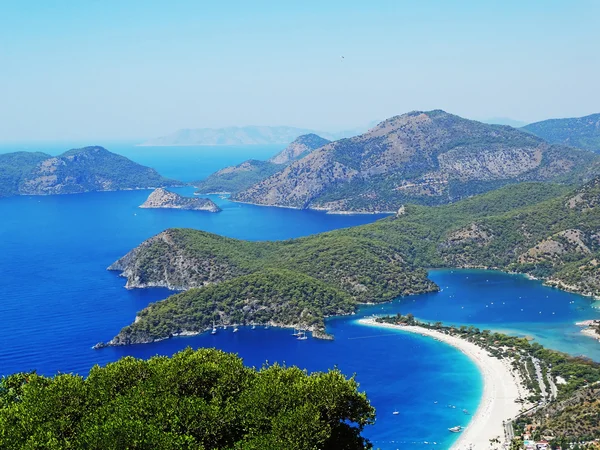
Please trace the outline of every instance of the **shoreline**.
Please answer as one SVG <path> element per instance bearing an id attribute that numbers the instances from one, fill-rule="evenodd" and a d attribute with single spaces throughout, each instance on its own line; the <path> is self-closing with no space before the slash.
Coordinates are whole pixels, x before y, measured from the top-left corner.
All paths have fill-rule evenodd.
<path id="1" fill-rule="evenodd" d="M 526 398 L 528 392 L 507 360 L 501 360 L 490 355 L 482 348 L 466 340 L 437 331 L 416 326 L 401 326 L 377 322 L 373 319 L 361 319 L 357 322 L 362 325 L 394 329 L 436 339 L 459 350 L 475 363 L 483 379 L 483 393 L 476 411 L 469 423 L 452 446 L 450 450 L 465 450 L 470 448 L 477 449 L 502 448 L 502 444 L 505 440 L 505 432 L 503 422 L 518 415 L 524 406 L 515 401 L 520 398 Z M 490 445 L 490 439 L 500 439 L 500 444 Z"/>

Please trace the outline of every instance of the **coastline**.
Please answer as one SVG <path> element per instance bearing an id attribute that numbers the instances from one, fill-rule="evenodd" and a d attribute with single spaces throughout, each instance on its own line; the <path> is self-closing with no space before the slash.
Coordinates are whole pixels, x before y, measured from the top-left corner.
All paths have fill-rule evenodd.
<path id="1" fill-rule="evenodd" d="M 401 326 L 377 322 L 373 319 L 364 318 L 357 321 L 362 325 L 389 328 L 433 338 L 452 346 L 459 350 L 472 360 L 477 366 L 483 378 L 483 393 L 478 407 L 467 427 L 462 431 L 459 437 L 452 446 L 450 450 L 465 450 L 470 448 L 477 449 L 502 448 L 502 444 L 505 440 L 505 431 L 503 422 L 517 416 L 524 406 L 516 402 L 517 398 L 527 398 L 527 391 L 508 361 L 499 359 L 490 355 L 482 348 L 461 338 L 445 334 L 441 332 L 416 326 Z M 499 439 L 500 443 L 490 446 L 490 439 Z"/>

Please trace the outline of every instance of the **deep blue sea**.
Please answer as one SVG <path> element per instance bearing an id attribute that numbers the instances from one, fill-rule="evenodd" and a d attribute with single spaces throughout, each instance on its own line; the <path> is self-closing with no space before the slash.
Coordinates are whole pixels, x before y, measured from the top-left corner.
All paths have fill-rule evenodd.
<path id="1" fill-rule="evenodd" d="M 372 222 L 381 216 L 337 216 L 314 212 L 236 204 L 216 196 L 212 197 L 224 210 L 218 214 L 190 211 L 138 209 L 150 191 L 129 191 L 43 197 L 19 197 L 0 199 L 0 374 L 31 370 L 50 375 L 59 371 L 86 374 L 94 364 L 105 364 L 126 355 L 146 358 L 156 354 L 171 354 L 185 347 L 215 347 L 238 353 L 248 365 L 260 366 L 266 361 L 297 365 L 312 371 L 338 367 L 348 375 L 355 374 L 377 410 L 377 423 L 364 433 L 381 449 L 437 447 L 448 448 L 456 437 L 447 431 L 448 426 L 467 425 L 469 418 L 461 409 L 475 410 L 482 391 L 480 376 L 475 366 L 461 353 L 440 342 L 399 332 L 357 325 L 355 320 L 365 315 L 410 312 L 421 319 L 459 324 L 475 324 L 480 327 L 531 335 L 544 344 L 575 354 L 585 354 L 600 360 L 600 345 L 579 333 L 573 322 L 600 316 L 589 299 L 542 286 L 539 282 L 497 272 L 432 270 L 429 276 L 442 287 L 442 292 L 406 298 L 385 305 L 362 307 L 356 316 L 328 320 L 328 330 L 336 336 L 334 342 L 314 340 L 296 341 L 289 330 L 241 328 L 239 333 L 222 330 L 217 334 L 173 339 L 154 344 L 92 350 L 94 343 L 108 340 L 134 319 L 137 311 L 171 293 L 164 289 L 125 290 L 124 280 L 105 268 L 142 241 L 169 227 L 191 227 L 240 239 L 261 240 L 283 239 Z M 276 147 L 134 147 L 125 143 L 106 147 L 159 170 L 163 175 L 186 180 L 199 179 L 224 166 L 251 158 L 266 158 L 281 149 Z M 56 154 L 69 148 L 37 145 L 34 149 Z M 177 191 L 190 196 L 194 189 L 182 188 Z M 0 152 L 15 149 L 2 147 Z"/>

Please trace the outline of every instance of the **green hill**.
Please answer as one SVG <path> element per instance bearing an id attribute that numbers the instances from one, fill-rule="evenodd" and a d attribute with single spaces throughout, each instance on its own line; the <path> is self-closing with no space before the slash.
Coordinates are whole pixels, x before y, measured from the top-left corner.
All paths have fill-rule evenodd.
<path id="1" fill-rule="evenodd" d="M 542 138 L 551 143 L 567 145 L 600 153 L 600 113 L 578 118 L 553 119 L 542 121 L 527 125 L 521 129 L 526 131 Z"/>
<path id="2" fill-rule="evenodd" d="M 73 149 L 55 157 L 41 153 L 18 152 L 0 155 L 0 196 L 66 194 L 99 191 L 134 189 L 182 185 L 179 182 L 162 177 L 155 170 L 136 163 L 125 157 L 112 153 L 101 147 L 87 147 L 79 149 Z"/>

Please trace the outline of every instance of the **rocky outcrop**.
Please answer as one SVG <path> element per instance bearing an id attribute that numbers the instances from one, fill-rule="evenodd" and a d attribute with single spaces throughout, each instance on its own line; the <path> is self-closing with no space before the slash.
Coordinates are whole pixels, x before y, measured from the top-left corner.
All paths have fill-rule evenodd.
<path id="1" fill-rule="evenodd" d="M 578 229 L 569 229 L 560 232 L 540 242 L 521 255 L 518 260 L 519 264 L 531 263 L 538 263 L 544 261 L 548 261 L 555 262 L 562 259 L 568 254 L 573 253 L 583 255 L 588 255 L 592 253 L 590 249 L 586 243 L 589 239 L 584 232 Z"/>
<path id="2" fill-rule="evenodd" d="M 152 192 L 145 202 L 139 207 L 151 209 L 156 208 L 177 209 L 201 211 L 206 211 L 214 213 L 222 211 L 212 200 L 205 198 L 192 198 L 184 197 L 174 192 L 168 191 L 162 188 L 158 188 Z"/>
<path id="3" fill-rule="evenodd" d="M 538 137 L 506 126 L 490 125 L 464 119 L 439 110 L 427 112 L 414 112 L 388 119 L 366 133 L 352 138 L 329 143 L 234 196 L 235 201 L 300 208 L 335 208 L 347 210 L 396 211 L 403 203 L 441 204 L 497 188 L 503 185 L 523 181 L 549 181 L 566 176 L 577 179 L 597 157 L 589 152 L 549 145 Z"/>
<path id="4" fill-rule="evenodd" d="M 305 156 L 314 150 L 331 142 L 315 134 L 307 134 L 300 136 L 296 139 L 282 151 L 270 159 L 269 162 L 276 164 L 288 164 Z"/>
<path id="5" fill-rule="evenodd" d="M 211 251 L 212 246 L 219 247 L 226 239 L 203 233 L 207 240 L 206 251 L 194 253 L 189 250 L 189 242 L 185 239 L 184 232 L 173 229 L 169 229 L 147 240 L 111 265 L 107 270 L 120 272 L 120 276 L 127 278 L 126 288 L 165 287 L 174 290 L 181 290 L 204 286 L 248 273 L 245 269 L 218 255 Z"/>

